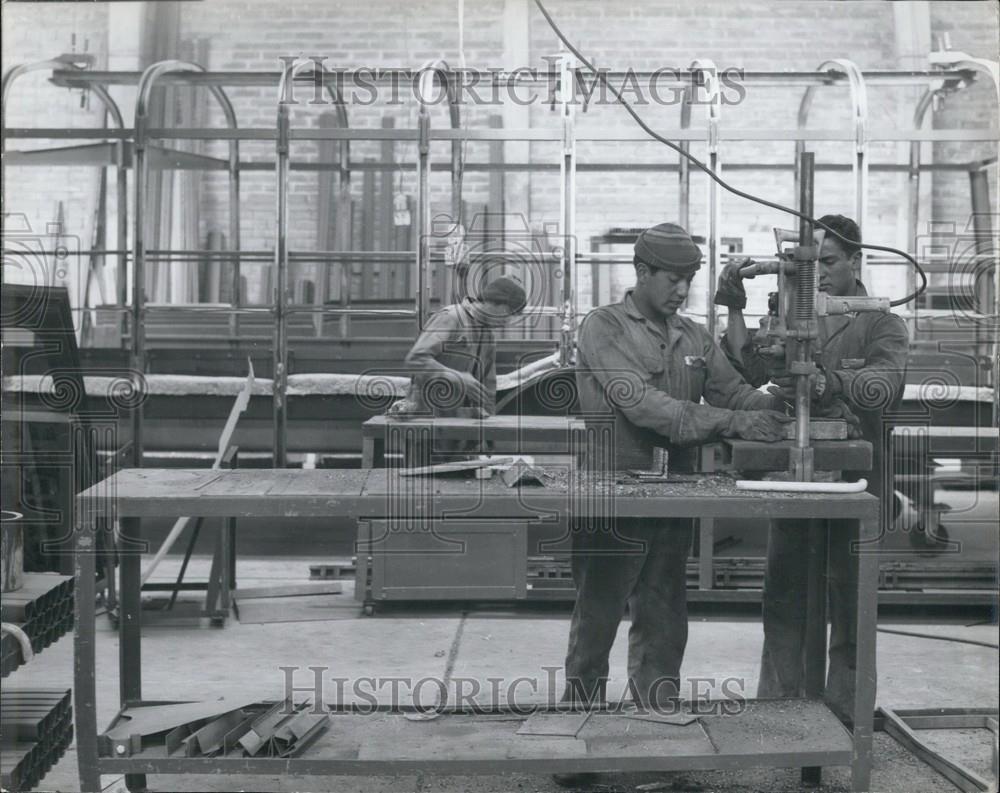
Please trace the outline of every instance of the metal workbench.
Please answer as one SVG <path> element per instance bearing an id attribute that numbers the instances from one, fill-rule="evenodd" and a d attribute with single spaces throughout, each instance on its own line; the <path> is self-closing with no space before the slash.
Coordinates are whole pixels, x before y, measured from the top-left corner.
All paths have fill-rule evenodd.
<path id="1" fill-rule="evenodd" d="M 830 765 L 851 765 L 853 790 L 868 790 L 871 773 L 875 667 L 878 501 L 870 494 L 828 495 L 742 492 L 726 477 L 691 478 L 681 483 L 618 485 L 608 481 L 566 476 L 545 487 L 527 486 L 509 489 L 497 480 L 403 477 L 390 470 L 252 470 L 128 469 L 80 494 L 75 527 L 76 570 L 75 699 L 77 747 L 82 791 L 100 791 L 100 774 L 125 774 L 129 789 L 144 788 L 146 774 L 258 773 L 283 774 L 470 773 L 734 769 L 757 766 L 814 768 Z M 140 571 L 142 519 L 155 516 L 344 516 L 385 521 L 390 530 L 435 530 L 454 520 L 479 521 L 485 529 L 513 521 L 532 522 L 569 519 L 599 529 L 615 516 L 651 518 L 743 517 L 855 519 L 859 524 L 858 564 L 857 685 L 851 731 L 846 730 L 822 702 L 826 633 L 822 596 L 810 597 L 807 672 L 810 700 L 750 701 L 740 713 L 704 715 L 694 733 L 675 734 L 670 727 L 654 736 L 607 713 L 596 713 L 580 735 L 554 747 L 552 737 L 539 744 L 514 735 L 519 721 L 476 716 L 456 707 L 432 722 L 412 722 L 382 707 L 376 718 L 334 712 L 335 725 L 297 758 L 191 758 L 166 755 L 162 748 L 119 758 L 99 755 L 95 669 L 94 532 L 102 515 L 120 519 L 121 617 L 119 631 L 120 697 L 122 710 L 159 698 L 142 692 Z M 822 570 L 814 554 L 811 593 L 821 593 Z M 342 703 L 325 703 L 335 711 Z"/>

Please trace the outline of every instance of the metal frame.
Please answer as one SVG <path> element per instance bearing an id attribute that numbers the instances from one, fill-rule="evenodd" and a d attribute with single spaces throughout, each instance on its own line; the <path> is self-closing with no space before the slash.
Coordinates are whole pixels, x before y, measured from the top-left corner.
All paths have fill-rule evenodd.
<path id="1" fill-rule="evenodd" d="M 137 104 L 135 128 L 123 128 L 112 102 L 109 109 L 119 129 L 7 128 L 4 117 L 3 137 L 106 140 L 119 167 L 119 191 L 124 184 L 127 146 L 134 145 L 137 182 L 144 182 L 152 153 L 161 154 L 150 140 L 227 140 L 230 144 L 229 162 L 167 149 L 166 167 L 217 168 L 230 172 L 230 251 L 146 251 L 141 238 L 143 203 L 137 202 L 134 225 L 141 237 L 133 242 L 135 266 L 132 313 L 132 365 L 140 372 L 146 368 L 143 332 L 144 294 L 138 289 L 147 253 L 171 257 L 213 256 L 234 261 L 234 304 L 194 310 L 230 313 L 230 332 L 237 337 L 241 313 L 273 312 L 276 322 L 276 351 L 283 366 L 287 361 L 287 317 L 293 313 L 313 312 L 320 323 L 325 315 L 340 316 L 345 323 L 352 316 L 416 317 L 420 323 L 429 308 L 431 210 L 430 206 L 431 142 L 441 140 L 453 144 L 448 166 L 452 177 L 452 216 L 460 224 L 462 173 L 472 169 L 544 169 L 547 164 L 517 163 L 483 166 L 464 163 L 463 141 L 545 141 L 563 143 L 560 162 L 561 220 L 565 243 L 560 260 L 564 274 L 562 306 L 540 307 L 539 313 L 563 316 L 562 346 L 570 345 L 576 316 L 576 273 L 580 264 L 623 261 L 626 257 L 577 253 L 575 242 L 576 171 L 620 169 L 620 163 L 578 163 L 576 141 L 648 141 L 640 131 L 579 135 L 573 119 L 577 70 L 564 52 L 553 64 L 553 71 L 540 74 L 490 72 L 491 83 L 544 86 L 560 81 L 561 128 L 497 129 L 462 129 L 456 93 L 460 74 L 442 61 L 429 62 L 417 70 L 388 70 L 376 76 L 376 84 L 398 85 L 399 79 L 417 79 L 425 100 L 436 80 L 444 85 L 450 103 L 451 127 L 442 130 L 431 127 L 428 103 L 421 100 L 417 128 L 350 129 L 342 97 L 332 94 L 341 128 L 294 129 L 279 107 L 276 128 L 237 128 L 234 114 L 227 113 L 228 128 L 161 129 L 149 127 L 144 108 Z M 243 307 L 239 292 L 240 260 L 253 257 L 270 258 L 271 252 L 239 250 L 239 171 L 269 169 L 273 164 L 238 161 L 239 140 L 275 140 L 275 167 L 281 185 L 291 170 L 321 170 L 325 165 L 293 163 L 287 151 L 293 140 L 338 141 L 341 145 L 341 190 L 348 189 L 351 168 L 404 168 L 401 164 L 358 165 L 348 160 L 351 140 L 413 141 L 419 145 L 416 169 L 420 192 L 417 209 L 420 240 L 415 253 L 399 252 L 393 256 L 415 256 L 418 280 L 414 311 L 352 308 L 348 289 L 341 307 L 290 305 L 286 288 L 270 307 Z M 719 145 L 724 141 L 792 140 L 802 150 L 810 139 L 855 143 L 856 216 L 862 221 L 867 198 L 868 144 L 873 141 L 910 141 L 910 164 L 871 166 L 875 169 L 909 172 L 911 218 L 919 210 L 918 179 L 922 170 L 952 170 L 953 165 L 922 165 L 919 161 L 919 141 L 997 141 L 998 130 L 923 130 L 917 122 L 912 130 L 871 130 L 867 121 L 866 86 L 928 84 L 931 93 L 943 85 L 962 87 L 971 84 L 978 73 L 989 74 L 1000 99 L 998 64 L 947 51 L 932 54 L 932 60 L 947 67 L 924 70 L 863 71 L 847 60 L 829 60 L 813 72 L 745 72 L 744 81 L 762 86 L 803 87 L 798 130 L 725 130 L 720 124 L 720 104 L 713 63 L 702 60 L 677 73 L 674 82 L 684 89 L 680 129 L 664 131 L 686 149 L 697 139 L 708 142 L 710 168 L 720 168 Z M 194 64 L 168 60 L 141 72 L 86 71 L 59 58 L 39 64 L 15 67 L 4 78 L 5 99 L 11 82 L 27 69 L 52 68 L 54 85 L 95 90 L 104 99 L 108 85 L 138 85 L 148 93 L 153 69 L 156 85 L 206 86 L 224 99 L 224 86 L 279 86 L 291 79 L 329 87 L 329 77 L 338 87 L 359 73 L 349 69 L 301 69 L 313 59 L 284 72 L 208 72 Z M 851 87 L 852 129 L 806 130 L 809 103 L 816 88 L 845 82 Z M 3 165 L 94 162 L 92 147 L 71 146 L 40 152 L 9 153 Z M 718 242 L 720 192 L 713 182 L 709 188 L 709 296 L 721 255 Z M 709 74 L 710 103 L 704 129 L 690 129 L 691 86 L 703 82 Z M 302 254 L 287 250 L 287 225 L 282 222 L 286 207 L 280 208 L 275 255 L 277 281 L 286 282 L 288 264 Z M 118 249 L 89 253 L 118 256 L 121 270 L 126 263 L 124 201 L 119 201 Z M 682 222 L 690 196 L 690 166 L 682 157 L 678 165 Z M 318 251 L 307 258 L 329 262 L 372 258 L 355 251 Z M 275 459 L 283 459 L 287 437 L 276 405 Z M 284 413 L 284 377 L 275 376 L 275 388 Z M 705 314 L 710 328 L 717 323 L 710 295 Z M 141 432 L 136 433 L 135 460 L 142 460 Z M 922 99 L 914 121 L 921 121 L 927 108 Z M 1000 315 L 1000 289 L 996 289 L 997 311 Z"/>
<path id="2" fill-rule="evenodd" d="M 158 131 L 148 128 L 148 107 L 153 89 L 163 75 L 172 72 L 205 72 L 204 68 L 196 64 L 177 60 L 166 60 L 151 65 L 143 72 L 138 85 L 133 133 L 134 159 L 133 187 L 134 193 L 133 230 L 133 255 L 130 364 L 135 389 L 138 394 L 142 389 L 142 374 L 145 370 L 145 262 L 146 258 L 145 235 L 145 222 L 146 182 L 148 175 L 147 147 L 149 138 L 159 137 Z M 230 200 L 230 233 L 234 251 L 238 251 L 239 239 L 239 139 L 231 139 L 229 144 Z M 140 399 L 132 412 L 133 450 L 133 465 L 141 468 L 143 451 L 142 429 L 143 407 Z M 220 105 L 230 129 L 235 130 L 238 126 L 235 111 L 223 88 L 210 85 L 209 89 Z M 234 300 L 239 304 L 239 264 L 234 268 L 236 289 Z"/>
<path id="3" fill-rule="evenodd" d="M 126 286 L 128 234 L 127 197 L 127 173 L 125 167 L 125 140 L 119 139 L 111 144 L 111 161 L 116 167 L 117 204 L 119 208 L 116 230 L 116 242 L 118 265 L 118 276 L 116 280 L 117 300 L 123 307 L 128 299 Z M 70 68 L 82 72 L 86 67 L 90 58 L 65 54 L 56 58 L 12 67 L 3 76 L 0 91 L 0 129 L 3 133 L 0 137 L 0 180 L 6 186 L 6 168 L 8 161 L 6 149 L 7 133 L 6 114 L 11 91 L 16 80 L 30 72 L 48 69 Z M 120 109 L 103 84 L 95 84 L 91 87 L 102 103 L 117 130 L 125 130 L 124 120 Z"/>
<path id="4" fill-rule="evenodd" d="M 460 97 L 459 98 L 453 73 L 442 59 L 425 63 L 418 72 L 418 153 L 416 167 L 418 187 L 417 209 L 416 284 L 416 297 L 415 314 L 418 328 L 422 328 L 429 311 L 431 299 L 431 241 L 433 234 L 430 181 L 432 167 L 431 154 L 432 131 L 430 108 L 427 99 L 436 79 L 443 86 L 448 98 L 451 130 L 461 131 Z M 462 186 L 464 159 L 462 139 L 458 136 L 451 139 L 451 221 L 457 229 L 462 227 Z M 451 295 L 451 280 L 445 267 L 441 274 L 445 295 Z"/>
<path id="5" fill-rule="evenodd" d="M 851 105 L 855 150 L 852 168 L 855 182 L 855 190 L 853 214 L 859 228 L 864 229 L 867 212 L 868 190 L 868 160 L 867 155 L 869 135 L 867 92 L 864 74 L 858 66 L 848 59 L 837 59 L 824 62 L 817 70 L 822 72 L 836 66 L 846 75 L 850 89 Z M 816 86 L 810 86 L 805 91 L 801 100 L 797 118 L 797 125 L 800 130 L 806 130 Z M 796 141 L 795 161 L 795 194 L 799 195 L 799 188 L 802 177 L 799 165 L 801 156 L 806 150 L 805 140 Z M 865 260 L 863 250 L 862 273 Z"/>
<path id="6" fill-rule="evenodd" d="M 876 713 L 875 729 L 884 731 L 915 756 L 938 772 L 964 793 L 986 793 L 996 790 L 996 780 L 998 772 L 997 731 L 997 709 L 971 709 L 942 708 L 898 710 L 882 707 Z M 992 769 L 994 777 L 992 782 L 960 763 L 949 759 L 926 744 L 914 732 L 919 729 L 988 729 L 993 735 Z"/>

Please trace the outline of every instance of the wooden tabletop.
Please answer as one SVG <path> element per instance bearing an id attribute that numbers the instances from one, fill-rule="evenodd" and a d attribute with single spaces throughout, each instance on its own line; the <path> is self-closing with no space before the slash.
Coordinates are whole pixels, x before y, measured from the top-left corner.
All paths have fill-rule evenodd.
<path id="1" fill-rule="evenodd" d="M 509 489 L 498 476 L 482 481 L 462 475 L 426 477 L 401 477 L 391 469 L 145 469 L 125 469 L 79 494 L 80 515 L 112 513 L 119 517 L 177 517 L 182 516 L 263 517 L 332 516 L 454 519 L 493 518 L 551 521 L 568 514 L 578 518 L 607 516 L 656 518 L 689 517 L 803 518 L 812 517 L 874 518 L 879 501 L 869 494 L 827 494 L 759 493 L 737 490 L 732 477 L 690 475 L 672 483 L 618 484 L 609 479 L 584 479 L 556 469 L 547 485 L 527 484 Z"/>

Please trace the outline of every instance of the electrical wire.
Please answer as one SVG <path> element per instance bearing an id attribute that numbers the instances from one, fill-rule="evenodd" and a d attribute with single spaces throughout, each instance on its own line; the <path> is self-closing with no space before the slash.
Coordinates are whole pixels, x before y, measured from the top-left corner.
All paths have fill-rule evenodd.
<path id="1" fill-rule="evenodd" d="M 879 627 L 876 632 L 920 638 L 944 641 L 974 645 L 994 649 L 1000 649 L 1000 645 L 984 641 L 959 637 L 941 635 L 937 635 L 919 632 L 885 628 Z"/>
<path id="2" fill-rule="evenodd" d="M 730 185 L 694 156 L 672 141 L 662 136 L 649 127 L 617 89 L 609 83 L 605 75 L 600 71 L 571 43 L 558 26 L 540 0 L 534 0 L 537 7 L 562 43 L 575 57 L 595 74 L 600 81 L 614 96 L 641 128 L 651 137 L 672 149 L 695 165 L 722 188 L 735 195 L 770 208 L 789 214 L 818 226 L 841 241 L 867 250 L 880 251 L 898 255 L 911 263 L 921 280 L 920 286 L 911 294 L 903 298 L 890 301 L 890 306 L 899 306 L 913 301 L 927 289 L 927 277 L 917 260 L 905 252 L 895 248 L 867 243 L 863 244 L 844 236 L 822 222 L 799 211 L 740 190 Z"/>

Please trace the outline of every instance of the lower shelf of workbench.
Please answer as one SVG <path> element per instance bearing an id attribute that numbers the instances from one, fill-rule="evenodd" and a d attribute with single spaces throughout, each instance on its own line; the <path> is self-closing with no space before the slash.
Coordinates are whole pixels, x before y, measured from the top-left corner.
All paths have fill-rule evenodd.
<path id="1" fill-rule="evenodd" d="M 752 767 L 791 767 L 849 765 L 852 759 L 852 736 L 830 710 L 818 700 L 715 701 L 709 711 L 687 726 L 635 719 L 613 711 L 595 711 L 575 736 L 517 735 L 529 712 L 506 710 L 486 713 L 467 710 L 445 713 L 433 720 L 413 721 L 401 713 L 382 710 L 372 713 L 332 712 L 328 729 L 296 758 L 194 757 L 168 755 L 163 745 L 153 746 L 126 759 L 100 758 L 100 773 L 175 774 L 225 773 L 384 774 L 423 772 L 447 774 L 523 772 L 707 770 Z"/>

